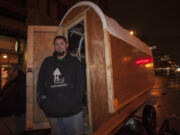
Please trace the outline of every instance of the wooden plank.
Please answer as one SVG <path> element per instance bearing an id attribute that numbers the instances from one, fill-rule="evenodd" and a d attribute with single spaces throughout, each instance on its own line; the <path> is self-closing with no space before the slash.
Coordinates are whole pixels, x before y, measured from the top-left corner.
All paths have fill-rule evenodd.
<path id="1" fill-rule="evenodd" d="M 87 12 L 84 17 L 84 25 L 85 41 L 85 46 L 86 62 L 86 66 L 87 64 L 86 68 L 86 72 L 87 88 L 87 93 L 88 109 L 89 125 L 89 130 L 91 135 L 93 132 L 93 125 L 92 118 L 92 114 L 91 105 L 92 107 L 91 100 L 91 94 L 90 79 L 90 69 L 89 64 L 90 66 L 89 58 L 90 60 L 89 55 L 89 47 L 90 45 L 88 43 L 88 35 L 87 31 L 88 33 L 87 24 Z"/>
<path id="2" fill-rule="evenodd" d="M 88 51 L 89 65 L 90 77 L 89 75 L 90 83 L 90 94 L 91 100 L 90 98 L 92 121 L 93 131 L 95 131 L 108 117 L 108 106 L 107 87 L 107 82 L 106 67 L 105 54 L 104 37 L 104 33 L 102 23 L 99 17 L 93 9 L 90 9 L 87 13 L 87 34 L 88 40 L 87 38 L 88 46 Z"/>
<path id="3" fill-rule="evenodd" d="M 32 122 L 33 116 L 33 107 L 32 109 L 33 97 L 32 99 L 33 95 L 32 91 L 33 81 L 33 76 L 32 72 L 27 71 L 32 69 L 33 61 L 33 41 L 34 35 L 33 26 L 28 26 L 28 31 L 27 48 L 27 65 L 26 82 L 27 82 L 26 85 L 26 128 L 27 130 L 31 130 L 33 126 L 33 120 Z"/>
<path id="4" fill-rule="evenodd" d="M 142 59 L 150 58 L 152 57 L 145 53 L 130 45 L 122 40 L 110 35 L 111 50 L 112 58 L 113 79 L 114 93 L 114 100 L 116 100 L 117 104 L 115 107 L 115 110 L 118 110 L 142 94 L 147 91 L 152 87 L 154 78 L 153 67 L 154 66 L 147 67 L 143 64 L 137 65 L 136 62 L 137 60 Z M 151 62 L 147 64 L 152 64 L 152 62 Z"/>
<path id="5" fill-rule="evenodd" d="M 53 33 L 58 31 L 58 27 L 56 26 L 30 26 L 33 27 L 34 31 L 37 32 L 47 32 L 45 33 L 49 32 L 47 33 Z M 56 35 L 57 35 L 57 34 L 56 33 Z"/>
<path id="6" fill-rule="evenodd" d="M 76 8 L 71 11 L 64 20 L 60 27 L 59 32 L 58 30 L 58 34 L 65 35 L 63 36 L 67 37 L 67 28 L 69 28 L 73 26 L 82 20 L 84 20 L 84 16 L 86 13 L 90 8 L 85 7 L 87 8 L 82 8 L 82 10 L 77 9 L 79 10 L 76 9 Z M 70 16 L 72 17 L 69 17 Z"/>
<path id="7" fill-rule="evenodd" d="M 117 112 L 113 114 L 112 114 L 111 118 L 106 121 L 97 129 L 93 135 L 107 135 L 111 134 L 111 132 L 115 129 L 119 127 L 120 128 L 125 120 L 131 116 L 137 109 L 137 105 L 138 107 L 142 105 L 144 105 L 142 104 L 146 101 L 147 95 L 145 94 L 141 96 L 136 99 L 132 102 L 128 104 L 123 108 Z"/>
<path id="8" fill-rule="evenodd" d="M 72 11 L 68 14 L 68 16 L 66 16 L 66 18 L 64 19 L 63 23 L 65 25 L 65 24 L 68 24 L 72 20 L 72 18 L 74 18 L 79 15 L 81 16 L 82 14 L 81 13 L 86 9 L 88 8 L 88 6 L 80 6 L 80 7 L 73 9 L 73 12 Z M 62 27 L 64 27 L 63 24 Z M 83 13 L 84 14 L 84 13 Z M 81 15 L 80 14 L 81 14 Z"/>
<path id="9" fill-rule="evenodd" d="M 107 77 L 107 82 L 108 90 L 107 88 L 108 92 L 108 101 L 109 113 L 111 113 L 115 112 L 114 105 L 114 93 L 113 78 L 113 72 L 112 65 L 112 61 L 111 57 L 112 59 L 111 49 L 110 44 L 111 46 L 110 39 L 110 34 L 105 30 L 104 29 L 104 34 L 105 50 L 106 63 Z"/>
<path id="10" fill-rule="evenodd" d="M 49 126 L 49 124 L 44 114 L 37 104 L 37 89 L 36 91 L 37 85 L 37 80 L 40 67 L 41 64 L 44 58 L 48 56 L 52 55 L 53 51 L 54 51 L 53 40 L 56 35 L 57 35 L 58 27 L 54 26 L 29 26 L 28 29 L 28 48 L 27 46 L 28 51 L 27 58 L 28 56 L 27 63 L 27 112 L 26 110 L 27 114 L 27 130 L 37 129 L 48 128 Z"/>
<path id="11" fill-rule="evenodd" d="M 76 22 L 80 22 L 80 19 L 81 21 L 86 13 L 90 8 L 84 8 L 86 9 L 81 10 L 83 11 L 77 12 L 76 16 L 75 16 L 74 11 L 75 10 L 77 9 L 74 9 L 73 12 L 71 11 L 67 17 L 67 18 L 72 15 L 70 14 L 73 14 L 74 16 L 72 16 L 72 18 L 69 18 L 71 20 L 66 20 L 66 24 L 64 21 L 62 25 L 65 29 L 67 27 L 71 27 L 75 25 L 76 24 L 78 23 Z"/>

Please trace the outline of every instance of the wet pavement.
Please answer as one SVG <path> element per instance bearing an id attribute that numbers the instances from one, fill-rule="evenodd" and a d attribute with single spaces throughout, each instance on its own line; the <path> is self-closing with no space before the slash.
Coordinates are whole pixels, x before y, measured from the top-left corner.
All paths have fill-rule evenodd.
<path id="1" fill-rule="evenodd" d="M 143 125 L 142 116 L 143 116 L 143 112 L 145 105 L 150 105 L 154 106 L 156 113 L 157 125 L 157 129 L 155 130 L 154 131 L 156 135 L 178 135 L 178 133 L 180 133 L 180 87 L 180 75 L 175 75 L 177 76 L 155 76 L 155 83 L 153 87 L 148 93 L 148 98 L 146 103 L 135 113 L 133 117 L 124 124 L 125 126 L 119 130 L 116 134 L 117 135 L 143 135 L 147 135 L 147 131 L 146 133 L 145 128 Z M 164 134 L 159 134 L 159 130 L 160 130 L 165 120 L 166 120 L 166 125 L 168 122 L 169 126 L 168 130 L 169 131 Z M 128 124 L 128 126 L 127 127 L 127 123 L 135 123 L 132 125 L 133 124 Z M 150 132 L 148 135 L 152 135 Z M 137 129 L 142 129 L 140 130 Z"/>
<path id="2" fill-rule="evenodd" d="M 154 87 L 153 88 L 149 93 L 148 102 L 154 106 L 156 110 L 157 116 L 157 126 L 160 127 L 165 119 L 168 119 L 170 123 L 170 128 L 174 130 L 177 130 L 179 134 L 180 132 L 180 76 L 178 75 L 176 76 L 156 76 L 155 81 Z"/>

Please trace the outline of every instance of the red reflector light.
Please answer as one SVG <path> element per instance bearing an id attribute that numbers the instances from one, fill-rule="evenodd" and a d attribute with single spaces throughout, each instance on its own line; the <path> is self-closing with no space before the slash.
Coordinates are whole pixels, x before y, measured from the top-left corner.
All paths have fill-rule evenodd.
<path id="1" fill-rule="evenodd" d="M 146 59 L 142 59 L 136 60 L 135 64 L 136 62 L 136 65 L 142 64 L 146 64 L 152 62 L 153 62 L 153 58 L 144 58 Z"/>

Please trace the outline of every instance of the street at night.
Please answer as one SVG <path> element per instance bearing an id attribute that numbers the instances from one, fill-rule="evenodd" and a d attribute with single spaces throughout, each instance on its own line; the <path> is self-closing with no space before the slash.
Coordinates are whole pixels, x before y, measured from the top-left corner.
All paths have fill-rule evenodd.
<path id="1" fill-rule="evenodd" d="M 140 0 L 136 1 L 128 0 L 58 0 L 0 0 L 0 135 L 112 135 L 178 135 L 180 131 L 180 57 L 179 53 L 180 47 L 180 21 L 179 0 L 169 1 L 164 0 L 152 1 L 148 1 Z"/>
<path id="2" fill-rule="evenodd" d="M 145 134 L 149 135 L 153 134 L 149 132 L 146 132 L 145 127 L 146 124 L 143 124 L 143 119 L 144 113 L 143 113 L 145 105 L 151 105 L 155 108 L 156 114 L 156 126 L 155 134 L 158 135 L 178 135 L 180 132 L 180 110 L 179 106 L 180 90 L 180 76 L 176 74 L 176 76 L 166 76 L 168 75 L 160 76 L 155 76 L 155 82 L 153 87 L 154 88 L 149 91 L 148 96 L 147 102 L 133 115 L 132 119 L 128 120 L 123 128 L 122 128 L 115 134 L 118 135 L 147 135 Z M 147 119 L 152 122 L 153 120 L 149 118 L 153 118 L 152 113 L 145 119 Z"/>
<path id="3" fill-rule="evenodd" d="M 155 84 L 153 88 L 149 93 L 149 97 L 148 102 L 154 106 L 156 110 L 157 114 L 157 123 L 158 127 L 160 127 L 165 119 L 168 119 L 170 123 L 170 128 L 177 130 L 179 133 L 180 131 L 180 107 L 179 109 L 180 100 L 179 102 L 180 96 L 180 76 L 156 76 L 155 80 Z"/>

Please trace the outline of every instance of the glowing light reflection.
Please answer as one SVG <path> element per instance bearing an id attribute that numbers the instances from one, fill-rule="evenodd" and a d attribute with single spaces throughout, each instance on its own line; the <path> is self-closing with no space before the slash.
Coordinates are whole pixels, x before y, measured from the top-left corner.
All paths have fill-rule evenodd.
<path id="1" fill-rule="evenodd" d="M 142 64 L 146 64 L 154 61 L 153 60 L 152 58 L 144 58 L 146 59 L 142 59 L 136 60 L 135 64 L 136 62 L 136 65 Z"/>
<path id="2" fill-rule="evenodd" d="M 150 95 L 155 96 L 160 96 L 162 94 L 159 92 L 150 92 Z"/>
<path id="3" fill-rule="evenodd" d="M 3 58 L 6 59 L 7 59 L 7 55 L 3 55 Z"/>
<path id="4" fill-rule="evenodd" d="M 144 67 L 148 68 L 153 67 L 153 63 L 149 63 L 144 65 L 146 66 Z"/>

